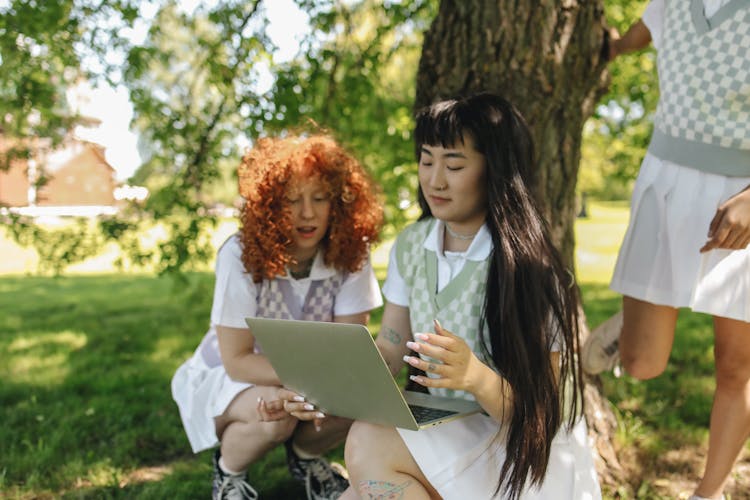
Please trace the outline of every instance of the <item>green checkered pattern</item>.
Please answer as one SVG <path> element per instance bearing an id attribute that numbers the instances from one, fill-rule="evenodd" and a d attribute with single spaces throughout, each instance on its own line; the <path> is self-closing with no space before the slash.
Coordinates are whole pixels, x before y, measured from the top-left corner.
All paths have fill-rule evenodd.
<path id="1" fill-rule="evenodd" d="M 406 228 L 399 236 L 396 243 L 398 268 L 401 275 L 409 287 L 409 310 L 412 333 L 434 332 L 433 319 L 437 318 L 444 328 L 463 338 L 469 346 L 482 360 L 487 360 L 482 351 L 478 330 L 484 299 L 488 266 L 488 260 L 480 262 L 467 261 L 460 273 L 440 293 L 436 293 L 437 259 L 434 252 L 426 250 L 423 246 L 424 241 L 435 223 L 435 219 L 425 219 Z M 474 399 L 472 395 L 463 391 L 431 388 L 430 392 L 436 395 Z"/>
<path id="2" fill-rule="evenodd" d="M 750 150 L 750 59 L 747 52 L 750 48 L 750 8 L 746 5 L 739 7 L 731 16 L 712 26 L 695 11 L 695 2 L 688 0 L 667 0 L 663 30 L 663 43 L 658 52 L 658 66 L 660 85 L 660 99 L 654 125 L 666 136 L 724 148 Z"/>

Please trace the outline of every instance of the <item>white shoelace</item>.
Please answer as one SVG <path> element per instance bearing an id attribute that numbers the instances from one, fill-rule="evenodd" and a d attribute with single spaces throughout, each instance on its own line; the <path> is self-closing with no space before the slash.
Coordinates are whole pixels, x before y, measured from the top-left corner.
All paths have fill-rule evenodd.
<path id="1" fill-rule="evenodd" d="M 228 500 L 256 500 L 258 496 L 257 492 L 240 476 L 229 475 L 224 477 L 221 487 L 219 488 L 218 495 L 219 498 L 225 498 Z"/>

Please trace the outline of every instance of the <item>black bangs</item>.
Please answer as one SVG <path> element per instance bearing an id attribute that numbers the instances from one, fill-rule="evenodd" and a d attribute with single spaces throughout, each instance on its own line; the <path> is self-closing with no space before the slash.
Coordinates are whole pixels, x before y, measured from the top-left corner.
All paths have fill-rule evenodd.
<path id="1" fill-rule="evenodd" d="M 414 134 L 416 159 L 420 158 L 422 145 L 439 145 L 446 148 L 459 144 L 463 144 L 464 128 L 468 121 L 461 115 L 461 101 L 453 100 L 447 100 L 422 109 L 416 114 L 416 124 Z"/>

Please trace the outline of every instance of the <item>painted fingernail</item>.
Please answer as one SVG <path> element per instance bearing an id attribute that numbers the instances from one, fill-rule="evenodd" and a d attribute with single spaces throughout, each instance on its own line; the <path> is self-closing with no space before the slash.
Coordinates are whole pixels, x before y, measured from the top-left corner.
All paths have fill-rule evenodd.
<path id="1" fill-rule="evenodd" d="M 316 418 L 325 418 L 326 416 L 325 414 L 321 412 L 317 412 L 315 415 Z"/>
<path id="2" fill-rule="evenodd" d="M 306 410 L 311 411 L 315 409 L 314 405 L 308 403 L 302 406 Z"/>
<path id="3" fill-rule="evenodd" d="M 294 396 L 293 399 L 293 401 L 300 402 L 304 402 L 305 400 L 306 399 L 302 396 Z"/>
<path id="4" fill-rule="evenodd" d="M 419 382 L 420 377 L 415 375 L 411 375 L 409 376 L 410 380 Z"/>
<path id="5" fill-rule="evenodd" d="M 427 334 L 422 333 L 418 333 L 414 335 L 418 340 L 422 340 L 425 341 L 429 338 Z"/>
<path id="6" fill-rule="evenodd" d="M 412 356 L 406 355 L 402 357 L 405 363 L 412 364 L 412 365 L 416 363 L 416 361 Z"/>
<path id="7" fill-rule="evenodd" d="M 442 329 L 442 325 L 441 324 L 437 318 L 433 319 L 435 326 L 441 329 Z"/>
<path id="8" fill-rule="evenodd" d="M 317 424 L 315 424 L 315 428 L 316 432 L 320 432 L 321 430 L 321 426 Z"/>
<path id="9" fill-rule="evenodd" d="M 420 347 L 418 343 L 410 341 L 406 341 L 406 346 L 410 349 L 417 351 Z"/>

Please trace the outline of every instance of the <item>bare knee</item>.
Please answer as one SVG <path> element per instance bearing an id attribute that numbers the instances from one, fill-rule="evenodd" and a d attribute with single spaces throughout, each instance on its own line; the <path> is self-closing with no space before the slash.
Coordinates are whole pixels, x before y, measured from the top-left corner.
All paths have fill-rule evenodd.
<path id="1" fill-rule="evenodd" d="M 291 437 L 298 423 L 297 419 L 291 416 L 280 420 L 271 422 L 259 422 L 258 424 L 263 435 L 269 443 L 276 445 L 281 444 Z"/>
<path id="2" fill-rule="evenodd" d="M 716 381 L 718 389 L 734 391 L 745 391 L 750 381 L 750 360 L 729 355 L 726 355 L 721 357 L 717 356 L 716 361 Z"/>
<path id="3" fill-rule="evenodd" d="M 373 441 L 372 437 L 374 429 L 373 425 L 365 422 L 355 421 L 350 428 L 345 444 L 345 460 L 347 468 L 351 473 L 359 475 L 364 471 L 366 462 L 368 457 L 377 452 L 377 450 L 372 448 L 372 445 L 377 445 Z"/>
<path id="4" fill-rule="evenodd" d="M 619 344 L 620 362 L 625 371 L 631 376 L 640 380 L 646 380 L 654 378 L 662 374 L 666 368 L 672 347 L 678 311 L 674 308 L 656 305 L 626 296 L 623 300 L 623 326 Z"/>
<path id="5" fill-rule="evenodd" d="M 621 363 L 623 368 L 628 375 L 639 380 L 647 380 L 655 378 L 662 374 L 666 368 L 666 361 L 657 361 L 652 359 L 648 359 L 644 356 L 624 354 L 621 350 Z"/>

